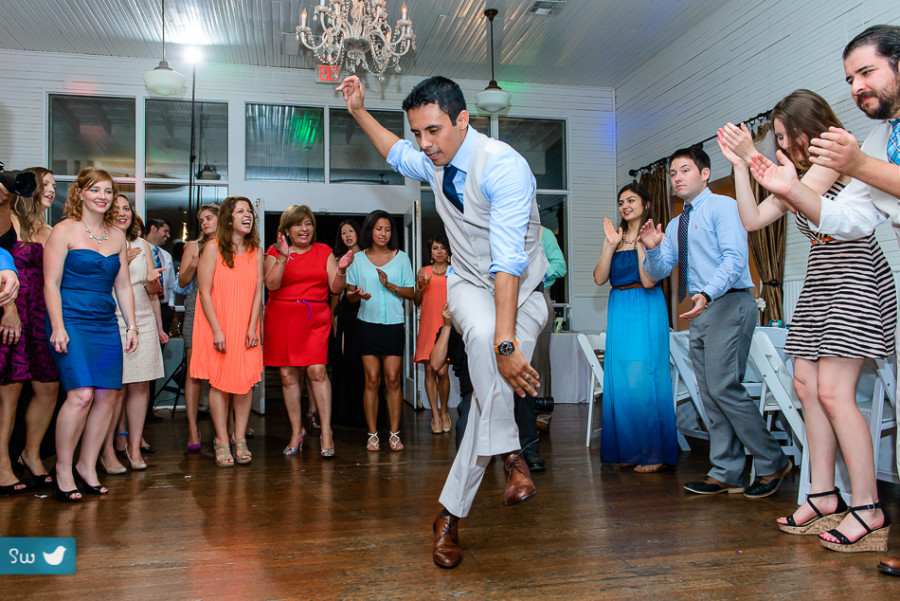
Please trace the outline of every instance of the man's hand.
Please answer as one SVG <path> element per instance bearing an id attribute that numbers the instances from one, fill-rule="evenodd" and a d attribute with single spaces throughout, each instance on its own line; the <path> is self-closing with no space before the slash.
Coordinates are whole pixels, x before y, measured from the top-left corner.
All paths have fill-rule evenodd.
<path id="1" fill-rule="evenodd" d="M 644 246 L 646 250 L 651 250 L 657 247 L 662 242 L 663 238 L 662 225 L 656 226 L 651 218 L 647 220 L 641 228 L 639 233 Z"/>
<path id="2" fill-rule="evenodd" d="M 12 302 L 16 299 L 19 287 L 19 281 L 15 270 L 9 269 L 5 270 L 0 270 L 0 307 Z"/>
<path id="3" fill-rule="evenodd" d="M 707 302 L 706 297 L 699 293 L 692 295 L 693 307 L 689 311 L 680 315 L 679 317 L 686 320 L 692 320 L 698 317 L 707 306 Z"/>
<path id="4" fill-rule="evenodd" d="M 857 170 L 865 159 L 858 142 L 854 136 L 845 130 L 833 126 L 819 137 L 811 139 L 809 149 L 810 155 L 809 159 L 811 163 L 826 167 L 845 175 L 854 176 Z"/>
<path id="5" fill-rule="evenodd" d="M 532 396 L 537 396 L 536 388 L 540 387 L 538 373 L 528 362 L 520 351 L 517 348 L 513 353 L 507 356 L 497 354 L 498 371 L 512 388 L 516 395 L 520 397 L 525 397 L 526 393 Z"/>
<path id="6" fill-rule="evenodd" d="M 342 83 L 335 90 L 341 92 L 346 102 L 348 111 L 352 114 L 355 110 L 364 109 L 364 86 L 356 75 L 351 75 L 344 79 Z"/>

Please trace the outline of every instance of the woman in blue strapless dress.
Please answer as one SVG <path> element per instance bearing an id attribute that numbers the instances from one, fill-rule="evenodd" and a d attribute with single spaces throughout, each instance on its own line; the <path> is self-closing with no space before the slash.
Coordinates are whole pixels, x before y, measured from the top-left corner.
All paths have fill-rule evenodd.
<path id="1" fill-rule="evenodd" d="M 82 498 L 75 481 L 79 479 L 89 494 L 105 494 L 109 491 L 99 483 L 96 466 L 101 448 L 109 428 L 118 390 L 122 387 L 122 346 L 115 313 L 114 290 L 127 324 L 125 353 L 133 352 L 137 346 L 133 292 L 129 277 L 125 236 L 119 229 L 112 227 L 116 212 L 110 210 L 117 192 L 111 176 L 103 170 L 88 168 L 81 171 L 69 190 L 66 212 L 67 219 L 55 226 L 47 242 L 44 255 L 45 294 L 50 334 L 49 344 L 67 396 L 59 412 L 56 429 L 56 477 L 57 495 L 60 500 L 74 502 Z M 74 452 L 80 438 L 81 448 L 77 464 L 73 465 Z"/>
<path id="2" fill-rule="evenodd" d="M 618 207 L 623 220 L 618 232 L 608 218 L 603 221 L 606 239 L 600 259 L 594 273 L 595 282 L 600 285 L 608 281 L 612 287 L 608 301 L 601 434 L 601 461 L 635 467 L 636 472 L 645 473 L 658 471 L 677 462 L 677 435 L 669 364 L 669 333 L 666 303 L 659 285 L 647 276 L 642 267 L 644 251 L 639 234 L 640 227 L 652 217 L 649 194 L 637 184 L 628 184 L 618 193 Z"/>

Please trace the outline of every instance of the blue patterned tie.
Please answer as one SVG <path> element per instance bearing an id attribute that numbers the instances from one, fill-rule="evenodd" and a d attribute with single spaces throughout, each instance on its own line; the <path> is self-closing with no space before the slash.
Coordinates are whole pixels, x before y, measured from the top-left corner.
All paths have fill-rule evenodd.
<path id="1" fill-rule="evenodd" d="M 687 202 L 679 219 L 678 232 L 678 252 L 679 274 L 678 297 L 680 303 L 687 295 L 688 265 L 688 232 L 690 219 L 690 215 L 693 205 Z"/>
<path id="2" fill-rule="evenodd" d="M 454 183 L 455 177 L 459 170 L 450 163 L 443 168 L 443 180 L 442 189 L 445 196 L 460 212 L 464 212 L 462 199 L 459 196 Z"/>
<path id="3" fill-rule="evenodd" d="M 900 119 L 896 119 L 891 122 L 892 128 L 891 134 L 888 140 L 887 147 L 887 156 L 891 163 L 900 165 Z"/>
<path id="4" fill-rule="evenodd" d="M 154 264 L 157 269 L 163 268 L 159 254 L 159 248 L 153 245 L 152 250 L 154 258 Z M 164 296 L 163 277 L 162 272 L 159 272 L 159 281 L 161 288 L 160 292 L 157 294 L 161 298 L 165 297 Z"/>

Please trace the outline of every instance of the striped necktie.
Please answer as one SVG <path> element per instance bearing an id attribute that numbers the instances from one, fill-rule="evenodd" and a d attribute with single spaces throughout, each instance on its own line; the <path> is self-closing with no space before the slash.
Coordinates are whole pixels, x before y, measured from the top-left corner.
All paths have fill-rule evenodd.
<path id="1" fill-rule="evenodd" d="M 900 165 L 900 119 L 891 121 L 892 129 L 887 145 L 887 156 L 891 163 Z"/>
<path id="2" fill-rule="evenodd" d="M 687 296 L 688 272 L 688 232 L 690 219 L 690 215 L 693 205 L 687 202 L 679 219 L 677 235 L 678 239 L 678 255 L 679 273 L 678 296 L 679 303 Z"/>
<path id="3" fill-rule="evenodd" d="M 455 186 L 454 181 L 455 177 L 459 170 L 450 163 L 443 168 L 443 177 L 442 190 L 447 199 L 461 212 L 464 212 L 462 199 L 460 198 Z"/>
<path id="4" fill-rule="evenodd" d="M 159 248 L 153 245 L 152 249 L 154 260 L 154 264 L 157 269 L 162 268 L 162 265 L 159 253 Z M 159 271 L 159 281 L 161 288 L 160 292 L 158 294 L 159 298 L 164 298 L 163 274 Z"/>

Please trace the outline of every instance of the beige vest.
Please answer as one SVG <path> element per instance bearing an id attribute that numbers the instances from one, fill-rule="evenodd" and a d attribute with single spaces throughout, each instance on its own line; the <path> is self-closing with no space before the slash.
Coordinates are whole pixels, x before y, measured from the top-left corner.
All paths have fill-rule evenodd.
<path id="1" fill-rule="evenodd" d="M 493 292 L 494 282 L 489 272 L 492 260 L 489 236 L 490 232 L 490 203 L 481 192 L 480 185 L 482 175 L 491 158 L 499 152 L 508 151 L 508 145 L 470 129 L 467 135 L 477 135 L 476 144 L 468 168 L 464 189 L 463 200 L 465 210 L 463 214 L 447 200 L 442 191 L 444 167 L 435 167 L 434 191 L 437 211 L 443 222 L 451 247 L 453 272 L 473 285 L 489 289 Z M 540 238 L 540 221 L 536 196 L 530 199 L 531 208 L 524 249 L 528 257 L 529 265 L 520 277 L 518 301 L 517 306 L 521 306 L 542 281 L 549 267 Z"/>

